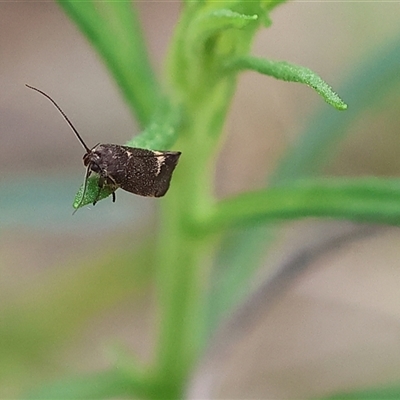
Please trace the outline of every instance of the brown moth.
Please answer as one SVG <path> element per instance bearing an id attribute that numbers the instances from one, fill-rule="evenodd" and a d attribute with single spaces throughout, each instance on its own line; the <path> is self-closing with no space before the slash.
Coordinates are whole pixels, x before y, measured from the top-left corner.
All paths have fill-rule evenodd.
<path id="1" fill-rule="evenodd" d="M 84 187 L 81 200 L 82 203 L 86 192 L 87 180 L 92 173 L 96 173 L 99 177 L 98 184 L 99 190 L 96 198 L 93 202 L 94 206 L 98 200 L 101 190 L 107 185 L 112 191 L 113 203 L 116 200 L 115 191 L 119 188 L 138 195 L 149 197 L 163 197 L 168 190 L 173 172 L 178 162 L 181 153 L 176 151 L 157 151 L 113 144 L 98 144 L 91 148 L 88 147 L 70 120 L 54 100 L 48 95 L 42 91 L 29 85 L 25 86 L 36 91 L 49 99 L 62 115 L 71 128 L 86 151 L 83 157 L 83 162 L 86 168 Z"/>

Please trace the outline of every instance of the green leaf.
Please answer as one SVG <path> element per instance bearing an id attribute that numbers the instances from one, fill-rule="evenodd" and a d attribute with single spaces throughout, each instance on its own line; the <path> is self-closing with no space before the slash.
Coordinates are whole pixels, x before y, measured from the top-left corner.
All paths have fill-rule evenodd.
<path id="1" fill-rule="evenodd" d="M 339 394 L 334 395 L 320 398 L 322 400 L 375 400 L 379 399 L 390 400 L 398 400 L 400 397 L 400 386 L 393 386 L 389 387 L 386 387 L 370 389 L 351 392 Z"/>
<path id="2" fill-rule="evenodd" d="M 92 204 L 95 200 L 99 201 L 111 195 L 113 191 L 110 186 L 105 185 L 102 189 L 99 195 L 99 188 L 98 184 L 99 178 L 98 176 L 92 176 L 88 178 L 87 183 L 86 191 L 83 200 L 82 197 L 84 188 L 84 184 L 82 184 L 78 191 L 76 195 L 73 203 L 73 207 L 75 210 L 89 204 Z"/>
<path id="3" fill-rule="evenodd" d="M 216 10 L 208 11 L 200 13 L 194 18 L 189 27 L 186 43 L 191 47 L 186 50 L 193 53 L 199 51 L 208 39 L 219 33 L 232 29 L 240 29 L 244 28 L 248 25 L 257 21 L 258 17 L 257 15 L 248 15 L 236 12 L 229 9 L 220 9 Z"/>
<path id="4" fill-rule="evenodd" d="M 79 399 L 102 399 L 141 394 L 142 388 L 142 383 L 135 381 L 116 370 L 110 370 L 67 379 L 46 385 L 39 389 L 30 393 L 24 398 L 29 399 L 38 399 L 42 400 L 49 399 L 58 399 L 62 400 Z"/>
<path id="5" fill-rule="evenodd" d="M 209 225 L 205 229 L 217 230 L 233 226 L 242 226 L 309 217 L 318 217 L 344 219 L 360 222 L 369 222 L 396 225 L 400 225 L 400 179 L 392 179 L 366 178 L 360 179 L 325 179 L 300 180 L 293 183 L 254 192 L 245 193 L 220 201 L 209 219 Z"/>
<path id="6" fill-rule="evenodd" d="M 323 109 L 310 121 L 309 125 L 298 137 L 280 161 L 270 180 L 272 184 L 318 174 L 322 167 L 333 158 L 336 149 L 340 141 L 348 132 L 348 128 L 353 121 L 370 108 L 378 107 L 383 96 L 400 81 L 400 37 L 385 47 L 381 47 L 368 58 L 361 63 L 355 65 L 354 70 L 343 83 L 340 91 L 349 101 L 352 106 L 346 113 L 340 114 L 328 108 Z"/>
<path id="7" fill-rule="evenodd" d="M 219 31 L 232 28 L 236 29 L 240 29 L 244 27 L 253 21 L 257 21 L 258 17 L 257 15 L 249 15 L 241 13 L 228 9 L 218 9 L 201 14 L 195 19 L 194 24 L 198 24 L 197 28 L 199 32 L 206 36 L 209 36 Z"/>
<path id="8" fill-rule="evenodd" d="M 142 126 L 146 125 L 151 119 L 160 95 L 160 91 L 151 66 L 149 60 L 135 7 L 129 2 L 122 1 L 110 2 L 61 0 L 57 0 L 59 4 L 86 36 L 103 59 L 116 81 L 128 104 Z"/>
<path id="9" fill-rule="evenodd" d="M 228 67 L 229 69 L 240 70 L 253 70 L 263 74 L 271 76 L 284 81 L 302 83 L 307 85 L 312 88 L 323 97 L 326 102 L 339 110 L 343 110 L 347 109 L 347 104 L 334 92 L 332 88 L 315 73 L 307 68 L 282 61 L 274 61 L 248 56 L 237 58 L 229 62 Z"/>

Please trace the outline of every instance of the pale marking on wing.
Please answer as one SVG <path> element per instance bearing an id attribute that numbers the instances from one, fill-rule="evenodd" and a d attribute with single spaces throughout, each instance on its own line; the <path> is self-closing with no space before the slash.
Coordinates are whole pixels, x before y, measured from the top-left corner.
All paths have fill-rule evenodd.
<path id="1" fill-rule="evenodd" d="M 156 158 L 157 160 L 157 169 L 156 176 L 158 176 L 160 174 L 163 163 L 164 165 L 165 160 L 165 156 L 161 155 L 162 153 L 159 156 L 158 154 Z"/>

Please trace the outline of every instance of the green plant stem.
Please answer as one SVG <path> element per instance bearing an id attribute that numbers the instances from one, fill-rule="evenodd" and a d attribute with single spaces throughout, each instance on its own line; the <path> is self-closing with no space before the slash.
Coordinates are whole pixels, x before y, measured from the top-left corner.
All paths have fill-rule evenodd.
<path id="1" fill-rule="evenodd" d="M 212 187 L 215 156 L 217 149 L 218 133 L 221 129 L 234 86 L 234 80 L 230 78 L 222 81 L 213 88 L 207 88 L 195 98 L 196 104 L 187 103 L 187 113 L 185 117 L 190 118 L 190 122 L 181 133 L 181 138 L 175 146 L 182 152 L 180 164 L 174 175 L 174 183 L 162 204 L 162 224 L 160 232 L 160 241 L 158 265 L 159 274 L 158 278 L 160 313 L 159 339 L 156 360 L 156 380 L 161 389 L 157 395 L 172 398 L 182 398 L 188 377 L 205 343 L 205 322 L 207 311 L 207 289 L 214 248 L 216 244 L 213 235 L 203 236 L 191 221 L 196 221 L 211 213 L 214 205 Z"/>
<path id="2" fill-rule="evenodd" d="M 207 328 L 209 278 L 216 241 L 214 235 L 204 235 L 195 223 L 210 215 L 214 207 L 214 199 L 212 195 L 216 156 L 219 147 L 221 131 L 234 90 L 236 82 L 236 73 L 221 74 L 220 58 L 223 53 L 215 53 L 214 49 L 226 49 L 221 42 L 224 33 L 209 32 L 210 37 L 199 36 L 195 43 L 187 38 L 193 38 L 195 26 L 191 23 L 201 3 L 189 4 L 177 28 L 169 54 L 168 73 L 170 98 L 175 106 L 182 110 L 183 115 L 179 138 L 174 147 L 182 152 L 179 166 L 174 175 L 174 181 L 162 205 L 162 222 L 159 240 L 158 263 L 158 286 L 160 322 L 159 337 L 155 362 L 155 383 L 160 388 L 153 398 L 183 398 L 185 386 L 207 338 Z M 259 22 L 252 20 L 253 25 L 249 26 L 240 43 L 229 51 L 248 52 L 250 40 Z"/>
<path id="3" fill-rule="evenodd" d="M 159 340 L 157 349 L 156 368 L 156 379 L 161 388 L 160 393 L 169 398 L 182 398 L 185 383 L 204 344 L 204 323 L 206 314 L 208 277 L 215 244 L 211 237 L 202 236 L 188 221 L 197 219 L 201 215 L 209 214 L 213 204 L 210 192 L 212 176 L 212 166 L 210 158 L 214 153 L 199 155 L 199 162 L 193 163 L 191 149 L 196 148 L 196 152 L 205 153 L 210 150 L 206 144 L 195 146 L 190 144 L 196 140 L 197 134 L 190 131 L 191 140 L 177 143 L 182 152 L 181 164 L 174 177 L 174 184 L 164 201 L 162 207 L 162 221 L 159 240 L 158 278 L 160 313 Z M 205 128 L 198 122 L 195 127 Z"/>
<path id="4" fill-rule="evenodd" d="M 213 253 L 213 242 L 200 237 L 194 237 L 183 228 L 175 225 L 176 231 L 164 220 L 164 227 L 161 231 L 162 246 L 160 250 L 159 297 L 161 317 L 156 376 L 156 381 L 160 388 L 155 398 L 161 397 L 178 399 L 183 397 L 185 386 L 189 375 L 203 345 L 204 333 L 203 335 L 205 312 L 205 297 L 210 259 Z M 168 208 L 169 214 L 172 208 Z"/>

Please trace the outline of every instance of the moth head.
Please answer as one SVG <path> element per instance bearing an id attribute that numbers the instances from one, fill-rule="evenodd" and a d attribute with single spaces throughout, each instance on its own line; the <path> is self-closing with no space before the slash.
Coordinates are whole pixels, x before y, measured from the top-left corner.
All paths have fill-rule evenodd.
<path id="1" fill-rule="evenodd" d="M 101 155 L 99 151 L 98 150 L 99 144 L 97 144 L 91 149 L 90 149 L 84 154 L 83 159 L 84 166 L 88 166 L 89 165 L 92 167 L 93 165 L 97 165 L 101 159 Z M 98 172 L 92 168 L 91 168 L 93 171 Z"/>

